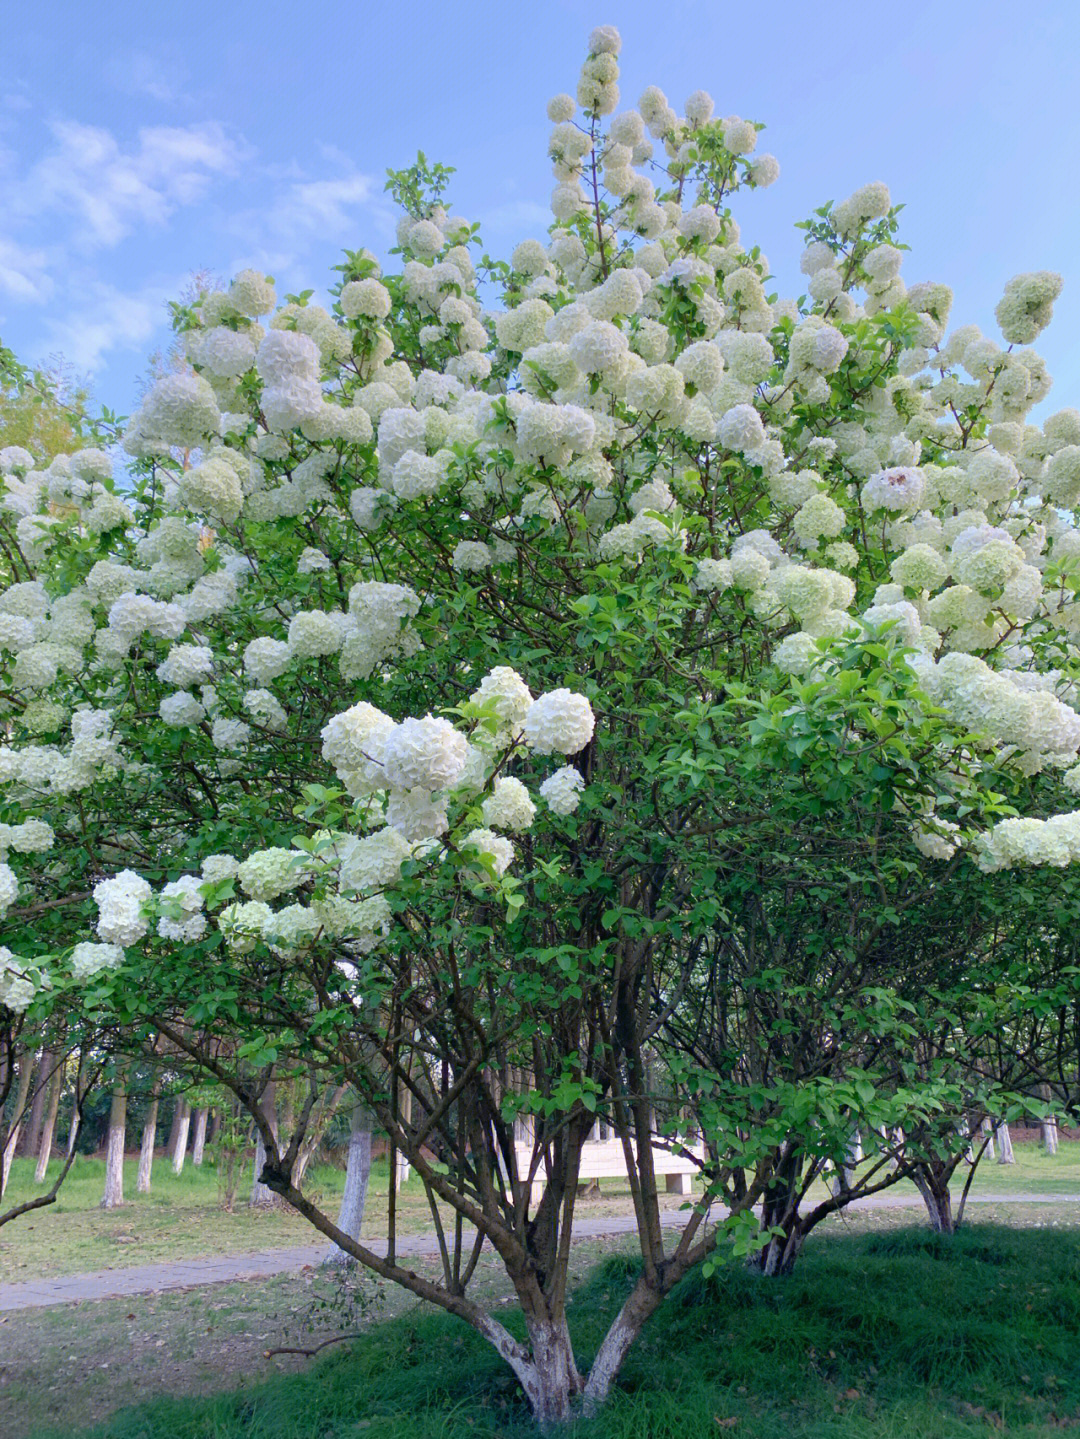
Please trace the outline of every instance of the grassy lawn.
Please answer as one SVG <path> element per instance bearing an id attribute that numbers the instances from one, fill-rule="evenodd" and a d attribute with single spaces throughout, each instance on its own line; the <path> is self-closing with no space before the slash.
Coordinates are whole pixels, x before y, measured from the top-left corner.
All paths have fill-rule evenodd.
<path id="1" fill-rule="evenodd" d="M 53 1207 L 29 1215 L 0 1230 L 0 1283 L 187 1258 L 319 1243 L 319 1236 L 303 1219 L 287 1209 L 251 1210 L 246 1203 L 250 1173 L 231 1215 L 222 1206 L 218 1176 L 210 1164 L 196 1170 L 189 1164 L 178 1178 L 164 1160 L 155 1165 L 152 1193 L 135 1195 L 135 1158 L 126 1164 L 125 1191 L 129 1201 L 120 1209 L 104 1212 L 97 1208 L 103 1187 L 103 1160 L 80 1157 Z M 1021 1193 L 1080 1194 L 1080 1143 L 1063 1144 L 1056 1157 L 1047 1156 L 1037 1144 L 1017 1144 L 1015 1165 L 982 1162 L 971 1192 L 1008 1195 Z M 426 1232 L 432 1228 L 431 1214 L 419 1183 L 412 1179 L 399 1194 L 399 1232 Z M 601 1197 L 580 1201 L 580 1216 L 595 1218 L 632 1211 L 626 1181 L 603 1180 Z M 367 1235 L 385 1234 L 388 1169 L 384 1161 L 374 1164 L 365 1227 Z M 308 1186 L 335 1213 L 344 1178 L 342 1172 L 326 1165 L 309 1171 Z M 38 1191 L 32 1182 L 32 1160 L 16 1160 L 5 1202 L 17 1203 Z M 911 1184 L 900 1184 L 887 1192 L 921 1209 L 921 1201 Z M 953 1191 L 958 1194 L 968 1171 L 963 1168 Z M 666 1201 L 675 1208 L 683 1201 L 671 1195 Z M 980 1206 L 972 1217 L 988 1218 Z M 816 1186 L 813 1196 L 826 1193 L 823 1186 Z"/>
<path id="2" fill-rule="evenodd" d="M 689 1439 L 731 1431 L 743 1439 L 958 1439 L 998 1433 L 1041 1439 L 1080 1428 L 1080 1228 L 1013 1228 L 977 1222 L 950 1241 L 878 1213 L 861 1230 L 835 1226 L 811 1243 L 790 1280 L 763 1280 L 734 1265 L 713 1281 L 687 1280 L 630 1352 L 618 1391 L 600 1416 L 574 1429 L 579 1439 Z M 533 1433 L 510 1372 L 463 1325 L 396 1297 L 366 1319 L 364 1336 L 310 1361 L 262 1357 L 290 1329 L 294 1344 L 311 1301 L 327 1297 L 325 1275 L 307 1276 L 8 1317 L 0 1339 L 0 1430 L 7 1439 L 500 1439 Z M 625 1239 L 581 1250 L 571 1322 L 584 1363 L 631 1280 L 635 1264 Z M 510 1328 L 520 1327 L 490 1263 L 482 1282 Z M 314 1333 L 334 1332 L 323 1313 Z"/>

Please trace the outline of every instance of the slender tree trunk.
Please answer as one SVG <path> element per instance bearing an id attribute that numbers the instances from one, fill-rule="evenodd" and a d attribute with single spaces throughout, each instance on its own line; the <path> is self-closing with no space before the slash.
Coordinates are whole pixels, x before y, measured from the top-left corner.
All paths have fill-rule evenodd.
<path id="1" fill-rule="evenodd" d="M 60 1096 L 63 1084 L 63 1062 L 57 1057 L 54 1071 L 50 1080 L 48 1102 L 42 1125 L 35 1175 L 35 1183 L 42 1184 L 45 1180 L 52 1147 Z"/>
<path id="2" fill-rule="evenodd" d="M 365 1106 L 357 1102 L 352 1111 L 345 1185 L 336 1225 L 352 1239 L 360 1238 L 371 1165 L 372 1118 Z M 351 1258 L 345 1250 L 335 1246 L 330 1257 L 332 1262 L 347 1263 Z"/>
<path id="3" fill-rule="evenodd" d="M 1003 1123 L 996 1127 L 996 1137 L 999 1151 L 997 1161 L 1001 1165 L 1009 1165 L 1015 1163 L 1015 1159 L 1008 1123 Z"/>
<path id="4" fill-rule="evenodd" d="M 267 1155 L 261 1132 L 257 1130 L 255 1164 L 251 1194 L 249 1202 L 251 1206 L 267 1208 L 275 1206 L 278 1201 L 274 1192 L 260 1180 Z M 276 1107 L 276 1086 L 272 1080 L 267 1086 L 262 1099 L 262 1111 L 269 1123 L 276 1143 L 278 1136 L 278 1131 Z"/>
<path id="5" fill-rule="evenodd" d="M 23 1051 L 19 1061 L 19 1077 L 11 1120 L 11 1128 L 0 1159 L 0 1199 L 5 1193 L 12 1163 L 18 1143 L 36 1062 L 35 1056 L 30 1051 Z"/>
<path id="6" fill-rule="evenodd" d="M 106 1210 L 124 1204 L 123 1181 L 123 1168 L 125 1144 L 127 1096 L 126 1091 L 126 1074 L 118 1078 L 112 1099 L 107 1140 L 105 1188 L 100 1207 Z"/>
<path id="7" fill-rule="evenodd" d="M 185 1099 L 178 1100 L 179 1114 L 175 1146 L 172 1153 L 172 1166 L 174 1174 L 179 1175 L 183 1170 L 186 1154 L 191 1115 L 191 1106 Z"/>
<path id="8" fill-rule="evenodd" d="M 407 1157 L 400 1151 L 395 1152 L 395 1170 L 393 1181 L 396 1193 L 405 1182 L 407 1182 L 410 1174 L 410 1165 Z M 412 1091 L 403 1083 L 400 1090 L 399 1107 L 399 1113 L 402 1124 L 407 1127 L 411 1120 L 412 1102 Z"/>
<path id="9" fill-rule="evenodd" d="M 213 1108 L 210 1113 L 208 1145 L 212 1147 L 217 1141 L 221 1127 L 222 1121 L 222 1111 L 218 1108 Z"/>
<path id="10" fill-rule="evenodd" d="M 1051 1113 L 1041 1120 L 1040 1124 L 1042 1141 L 1045 1151 L 1049 1155 L 1055 1155 L 1058 1151 L 1058 1131 L 1056 1117 Z M 1040 1089 L 1040 1097 L 1047 1103 L 1051 1103 L 1051 1094 L 1049 1085 L 1042 1085 Z"/>
<path id="11" fill-rule="evenodd" d="M 36 1155 L 39 1145 L 44 1116 L 46 1093 L 53 1066 L 53 1058 L 49 1050 L 43 1050 L 40 1054 L 36 1068 L 34 1089 L 29 1114 L 25 1122 L 22 1135 L 21 1152 L 25 1157 Z"/>
<path id="12" fill-rule="evenodd" d="M 137 1180 L 137 1193 L 148 1193 L 151 1189 L 152 1168 L 157 1134 L 157 1122 L 159 1107 L 160 1078 L 155 1077 L 149 1105 L 143 1126 Z"/>
<path id="13" fill-rule="evenodd" d="M 207 1107 L 199 1107 L 194 1112 L 194 1120 L 192 1144 L 192 1163 L 194 1167 L 201 1167 L 203 1162 L 207 1128 L 208 1112 Z"/>

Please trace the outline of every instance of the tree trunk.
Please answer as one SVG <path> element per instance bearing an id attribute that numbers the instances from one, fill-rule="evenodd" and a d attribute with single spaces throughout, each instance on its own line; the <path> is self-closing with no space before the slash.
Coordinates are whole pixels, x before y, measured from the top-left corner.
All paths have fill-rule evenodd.
<path id="1" fill-rule="evenodd" d="M 1040 1121 L 1041 1135 L 1045 1152 L 1049 1155 L 1055 1155 L 1058 1151 L 1058 1132 L 1056 1116 L 1051 1113 Z M 1047 1103 L 1051 1103 L 1051 1094 L 1049 1085 L 1042 1085 L 1040 1089 L 1040 1097 Z"/>
<path id="2" fill-rule="evenodd" d="M 148 1193 L 151 1189 L 152 1166 L 157 1134 L 157 1122 L 159 1107 L 159 1099 L 160 1079 L 155 1079 L 151 1095 L 151 1099 L 143 1126 L 137 1180 L 137 1193 Z"/>
<path id="3" fill-rule="evenodd" d="M 923 1199 L 927 1209 L 931 1227 L 935 1232 L 952 1235 L 956 1229 L 952 1211 L 951 1196 L 947 1179 L 943 1181 L 931 1172 L 918 1168 L 913 1170 L 911 1176 Z"/>
<path id="4" fill-rule="evenodd" d="M 277 1196 L 269 1187 L 260 1181 L 267 1154 L 261 1131 L 257 1131 L 254 1176 L 249 1203 L 251 1207 L 273 1208 L 278 1202 Z M 278 1135 L 276 1112 L 276 1086 L 271 1080 L 264 1093 L 261 1108 L 276 1142 Z"/>
<path id="5" fill-rule="evenodd" d="M 49 1050 L 42 1050 L 36 1069 L 35 1082 L 29 1115 L 23 1128 L 21 1152 L 24 1156 L 36 1155 L 39 1146 L 44 1117 L 46 1093 L 55 1060 Z"/>
<path id="6" fill-rule="evenodd" d="M 352 1239 L 360 1238 L 371 1164 L 372 1117 L 370 1113 L 362 1104 L 356 1103 L 352 1111 L 345 1186 L 336 1225 Z M 348 1263 L 352 1257 L 336 1245 L 330 1257 L 331 1262 Z"/>
<path id="7" fill-rule="evenodd" d="M 209 1137 L 207 1141 L 208 1145 L 212 1147 L 216 1143 L 222 1124 L 222 1110 L 215 1108 L 210 1112 Z"/>
<path id="8" fill-rule="evenodd" d="M 995 1156 L 995 1149 L 993 1137 L 993 1124 L 989 1117 L 985 1117 L 982 1122 L 981 1129 L 984 1134 L 990 1133 L 991 1137 L 986 1143 L 984 1153 L 984 1157 L 989 1160 L 993 1160 Z"/>
<path id="9" fill-rule="evenodd" d="M 547 1318 L 531 1320 L 527 1316 L 526 1323 L 532 1351 L 531 1373 L 522 1381 L 536 1421 L 542 1432 L 552 1430 L 566 1424 L 572 1416 L 572 1407 L 576 1396 L 582 1393 L 584 1386 L 576 1365 L 565 1319 L 560 1322 Z"/>
<path id="10" fill-rule="evenodd" d="M 58 1057 L 49 1085 L 48 1103 L 43 1120 L 34 1179 L 36 1184 L 42 1184 L 45 1180 L 52 1147 L 60 1096 L 63 1083 L 63 1062 Z"/>
<path id="11" fill-rule="evenodd" d="M 998 1164 L 1005 1165 L 1014 1164 L 1015 1158 L 1008 1123 L 1003 1123 L 996 1127 L 996 1137 L 999 1151 L 997 1160 Z"/>
<path id="12" fill-rule="evenodd" d="M 175 1146 L 171 1155 L 173 1172 L 178 1175 L 182 1172 L 186 1155 L 191 1115 L 191 1105 L 185 1100 L 181 1098 L 178 1102 L 179 1112 Z"/>
<path id="13" fill-rule="evenodd" d="M 107 1140 L 105 1187 L 100 1207 L 106 1210 L 124 1204 L 123 1183 L 123 1169 L 125 1142 L 127 1097 L 126 1090 L 126 1075 L 117 1080 L 112 1099 Z"/>
<path id="14" fill-rule="evenodd" d="M 24 1051 L 19 1060 L 19 1077 L 14 1106 L 11 1117 L 11 1127 L 0 1160 L 0 1199 L 5 1193 L 29 1095 L 33 1072 L 36 1065 L 35 1055 L 28 1051 Z"/>
<path id="15" fill-rule="evenodd" d="M 207 1107 L 199 1107 L 194 1112 L 194 1120 L 192 1144 L 192 1163 L 194 1167 L 201 1167 L 203 1162 L 207 1128 L 208 1112 Z"/>

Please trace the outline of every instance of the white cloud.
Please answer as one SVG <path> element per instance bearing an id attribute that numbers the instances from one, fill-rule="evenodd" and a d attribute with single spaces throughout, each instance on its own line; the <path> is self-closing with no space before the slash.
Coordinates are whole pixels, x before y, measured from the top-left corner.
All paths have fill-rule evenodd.
<path id="1" fill-rule="evenodd" d="M 73 214 L 80 228 L 70 238 L 85 245 L 114 246 L 140 225 L 162 225 L 179 206 L 192 204 L 203 197 L 213 180 L 234 174 L 243 156 L 242 148 L 214 121 L 183 127 L 149 127 L 139 130 L 137 143 L 125 149 L 107 129 L 71 121 L 57 121 L 51 127 L 55 144 L 51 151 L 34 164 L 9 197 L 10 212 L 27 219 L 39 218 L 54 212 Z"/>
<path id="2" fill-rule="evenodd" d="M 144 350 L 157 333 L 166 329 L 168 321 L 166 306 L 167 299 L 179 292 L 180 284 L 152 285 L 135 292 L 125 292 L 109 284 L 96 283 L 85 293 L 83 303 L 64 314 L 63 318 L 50 319 L 46 325 L 46 348 L 60 351 L 67 362 L 80 374 L 93 375 L 113 351 Z"/>
<path id="3" fill-rule="evenodd" d="M 25 247 L 0 234 L 0 292 L 19 302 L 28 303 L 42 303 L 48 300 L 53 290 L 53 284 L 48 272 L 48 260 L 44 250 Z"/>

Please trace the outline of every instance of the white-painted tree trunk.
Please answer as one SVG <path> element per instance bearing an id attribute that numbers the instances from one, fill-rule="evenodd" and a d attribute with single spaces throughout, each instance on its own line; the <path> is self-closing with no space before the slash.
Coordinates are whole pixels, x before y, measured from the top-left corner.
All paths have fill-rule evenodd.
<path id="1" fill-rule="evenodd" d="M 192 1140 L 192 1164 L 196 1167 L 201 1167 L 204 1157 L 209 1110 L 203 1106 L 194 1110 L 194 1118 Z"/>
<path id="2" fill-rule="evenodd" d="M 277 1197 L 269 1187 L 262 1183 L 260 1178 L 267 1155 L 261 1132 L 257 1131 L 255 1161 L 253 1180 L 249 1204 L 253 1207 L 269 1208 L 277 1204 Z M 278 1134 L 276 1102 L 276 1085 L 271 1081 L 264 1093 L 262 1107 L 276 1142 Z"/>
<path id="3" fill-rule="evenodd" d="M 1041 1135 L 1044 1150 L 1049 1155 L 1055 1155 L 1058 1151 L 1058 1132 L 1056 1116 L 1051 1113 L 1040 1121 Z M 1040 1095 L 1047 1104 L 1052 1100 L 1049 1085 L 1043 1085 L 1040 1090 Z"/>
<path id="4" fill-rule="evenodd" d="M 999 1124 L 995 1131 L 998 1149 L 997 1163 L 1003 1165 L 1014 1164 L 1015 1158 L 1008 1123 Z"/>
<path id="5" fill-rule="evenodd" d="M 992 1161 L 995 1157 L 995 1146 L 993 1136 L 993 1125 L 989 1117 L 985 1117 L 982 1122 L 981 1129 L 984 1134 L 989 1133 L 991 1137 L 986 1144 L 984 1152 L 984 1158 Z"/>
<path id="6" fill-rule="evenodd" d="M 107 1209 L 124 1204 L 123 1177 L 127 1099 L 125 1081 L 121 1080 L 114 1089 L 110 1113 L 106 1153 L 106 1168 L 104 1193 L 100 1208 Z"/>
<path id="7" fill-rule="evenodd" d="M 151 1191 L 152 1169 L 157 1133 L 157 1120 L 159 1108 L 159 1100 L 156 1083 L 143 1126 L 136 1188 L 138 1193 L 147 1193 Z"/>
<path id="8" fill-rule="evenodd" d="M 371 1115 L 364 1105 L 355 1104 L 352 1111 L 345 1185 L 337 1220 L 337 1227 L 353 1239 L 360 1239 L 371 1165 Z M 331 1262 L 345 1263 L 350 1261 L 350 1256 L 336 1245 L 330 1257 Z"/>
<path id="9" fill-rule="evenodd" d="M 36 1184 L 42 1184 L 45 1180 L 52 1149 L 54 1133 L 63 1078 L 63 1066 L 59 1058 L 54 1057 L 56 1066 L 49 1082 L 50 1087 L 47 1105 L 43 1119 L 34 1178 Z"/>
<path id="10" fill-rule="evenodd" d="M 172 1154 L 172 1166 L 174 1174 L 179 1175 L 183 1169 L 186 1155 L 191 1116 L 191 1105 L 185 1100 L 181 1099 L 177 1101 L 180 1106 L 179 1121 L 177 1127 L 175 1147 Z"/>

